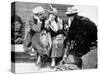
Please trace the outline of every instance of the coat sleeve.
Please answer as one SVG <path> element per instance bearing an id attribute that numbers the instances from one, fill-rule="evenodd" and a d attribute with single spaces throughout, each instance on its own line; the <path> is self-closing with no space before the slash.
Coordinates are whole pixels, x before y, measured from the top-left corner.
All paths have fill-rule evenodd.
<path id="1" fill-rule="evenodd" d="M 31 18 L 29 21 L 30 28 L 35 31 L 38 32 L 42 31 L 41 30 L 42 22 L 41 21 L 39 22 L 38 23 L 37 19 Z"/>
<path id="2" fill-rule="evenodd" d="M 32 35 L 30 33 L 30 31 L 29 31 L 26 36 L 24 40 L 24 48 L 25 52 L 32 50 L 31 39 Z"/>

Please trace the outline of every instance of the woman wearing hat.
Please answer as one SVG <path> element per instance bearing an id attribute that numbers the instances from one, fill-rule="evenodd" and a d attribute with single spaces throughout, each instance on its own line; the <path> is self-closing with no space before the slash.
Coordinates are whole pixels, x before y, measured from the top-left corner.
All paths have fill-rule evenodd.
<path id="1" fill-rule="evenodd" d="M 62 33 L 63 26 L 62 19 L 61 19 L 57 16 L 58 14 L 58 12 L 56 8 L 51 8 L 51 10 L 48 10 L 48 14 L 49 14 L 48 18 L 45 23 L 45 28 L 47 28 L 47 30 L 51 33 L 52 41 L 52 45 L 51 56 L 52 60 L 51 65 L 52 70 L 55 66 L 56 64 L 56 57 L 57 59 L 63 56 L 63 50 L 64 52 L 63 47 L 63 43 L 64 39 L 65 39 L 63 34 Z"/>

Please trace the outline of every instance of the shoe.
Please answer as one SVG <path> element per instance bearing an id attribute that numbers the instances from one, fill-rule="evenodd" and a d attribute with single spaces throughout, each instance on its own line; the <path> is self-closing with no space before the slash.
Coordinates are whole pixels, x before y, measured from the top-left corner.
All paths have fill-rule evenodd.
<path id="1" fill-rule="evenodd" d="M 51 69 L 54 69 L 55 67 L 56 66 L 51 66 Z"/>

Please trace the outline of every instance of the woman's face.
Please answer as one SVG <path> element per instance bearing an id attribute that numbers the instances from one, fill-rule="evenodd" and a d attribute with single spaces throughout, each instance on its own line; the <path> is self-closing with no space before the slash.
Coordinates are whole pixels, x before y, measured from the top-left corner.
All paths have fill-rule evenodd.
<path id="1" fill-rule="evenodd" d="M 15 21 L 14 25 L 15 23 L 15 31 L 19 31 L 21 26 L 21 23 L 17 21 Z"/>
<path id="2" fill-rule="evenodd" d="M 55 21 L 55 15 L 54 14 L 50 14 L 49 16 L 53 22 L 54 19 Z"/>

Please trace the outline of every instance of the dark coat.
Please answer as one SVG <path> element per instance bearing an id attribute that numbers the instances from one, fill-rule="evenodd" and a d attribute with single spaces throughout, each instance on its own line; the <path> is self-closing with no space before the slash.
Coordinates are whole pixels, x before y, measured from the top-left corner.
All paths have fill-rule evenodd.
<path id="1" fill-rule="evenodd" d="M 71 42 L 71 40 L 74 40 L 76 44 L 75 46 L 74 44 L 74 47 L 75 48 L 71 49 L 75 51 L 77 56 L 81 56 L 87 53 L 90 49 L 88 49 L 92 46 L 92 42 L 95 42 L 96 44 L 97 36 L 97 27 L 90 19 L 80 16 L 76 15 L 78 16 L 75 16 L 69 28 L 68 35 L 68 36 Z"/>

